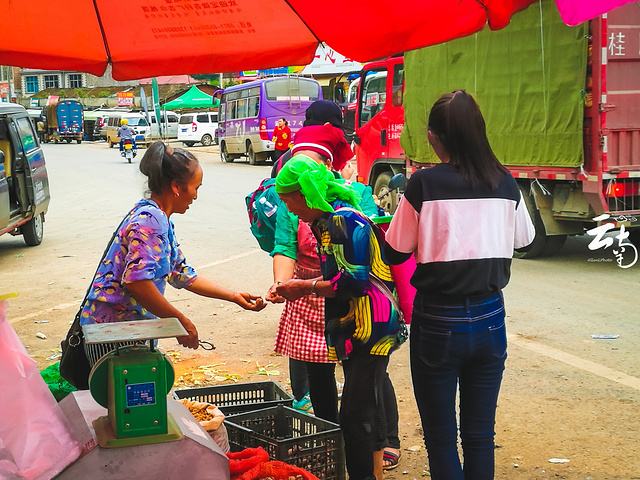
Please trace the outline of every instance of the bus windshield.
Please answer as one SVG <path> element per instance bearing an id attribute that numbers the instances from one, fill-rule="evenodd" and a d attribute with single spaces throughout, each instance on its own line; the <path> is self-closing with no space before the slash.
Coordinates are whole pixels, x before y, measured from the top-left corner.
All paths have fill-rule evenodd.
<path id="1" fill-rule="evenodd" d="M 315 81 L 305 79 L 295 78 L 285 78 L 269 81 L 265 83 L 266 96 L 268 101 L 288 101 L 292 100 L 303 101 L 315 101 L 319 99 L 320 93 L 320 89 L 318 85 Z"/>

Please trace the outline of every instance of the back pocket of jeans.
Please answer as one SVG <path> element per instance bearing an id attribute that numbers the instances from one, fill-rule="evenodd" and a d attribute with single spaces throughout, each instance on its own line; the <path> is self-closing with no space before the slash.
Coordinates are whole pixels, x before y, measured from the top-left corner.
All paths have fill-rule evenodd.
<path id="1" fill-rule="evenodd" d="M 431 367 L 437 367 L 442 365 L 449 360 L 450 354 L 451 332 L 444 330 L 433 330 L 425 329 L 420 332 L 419 343 L 419 357 L 422 362 Z"/>
<path id="2" fill-rule="evenodd" d="M 492 326 L 488 327 L 488 331 L 491 339 L 493 354 L 496 358 L 506 358 L 507 354 L 507 346 L 506 327 L 504 322 L 500 322 L 502 323 Z"/>

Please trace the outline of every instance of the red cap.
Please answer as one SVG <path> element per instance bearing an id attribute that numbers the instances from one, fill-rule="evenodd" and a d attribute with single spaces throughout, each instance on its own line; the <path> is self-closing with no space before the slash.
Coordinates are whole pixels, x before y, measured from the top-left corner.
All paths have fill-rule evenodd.
<path id="1" fill-rule="evenodd" d="M 313 151 L 329 159 L 333 170 L 340 171 L 346 166 L 347 162 L 353 158 L 354 154 L 346 140 L 343 131 L 330 124 L 326 125 L 320 125 L 303 127 L 295 134 L 294 143 L 292 150 L 293 155 L 300 151 L 305 150 Z"/>

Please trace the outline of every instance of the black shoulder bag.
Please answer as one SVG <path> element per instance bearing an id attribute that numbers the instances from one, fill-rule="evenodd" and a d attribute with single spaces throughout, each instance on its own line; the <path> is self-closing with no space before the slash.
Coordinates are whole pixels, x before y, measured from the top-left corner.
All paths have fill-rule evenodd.
<path id="1" fill-rule="evenodd" d="M 83 307 L 92 288 L 95 277 L 113 242 L 124 222 L 130 215 L 126 215 L 114 232 L 104 252 L 94 275 L 91 279 L 88 289 L 72 324 L 64 339 L 61 343 L 62 356 L 60 362 L 60 373 L 62 377 L 79 390 L 86 390 L 89 388 L 88 383 L 91 366 L 89 361 L 86 355 L 84 337 L 80 323 L 81 314 Z"/>

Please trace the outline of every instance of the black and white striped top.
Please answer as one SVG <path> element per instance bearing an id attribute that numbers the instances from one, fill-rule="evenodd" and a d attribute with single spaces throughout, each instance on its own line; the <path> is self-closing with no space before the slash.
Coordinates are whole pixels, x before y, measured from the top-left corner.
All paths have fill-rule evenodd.
<path id="1" fill-rule="evenodd" d="M 411 282 L 420 293 L 434 297 L 455 298 L 487 295 L 498 291 L 505 287 L 509 281 L 512 255 L 514 248 L 524 248 L 533 241 L 535 231 L 517 184 L 511 175 L 506 174 L 495 191 L 483 186 L 473 189 L 457 170 L 449 164 L 440 164 L 434 167 L 416 172 L 408 183 L 406 191 L 386 235 L 387 246 L 385 252 L 389 262 L 395 263 L 414 252 L 418 265 Z"/>

